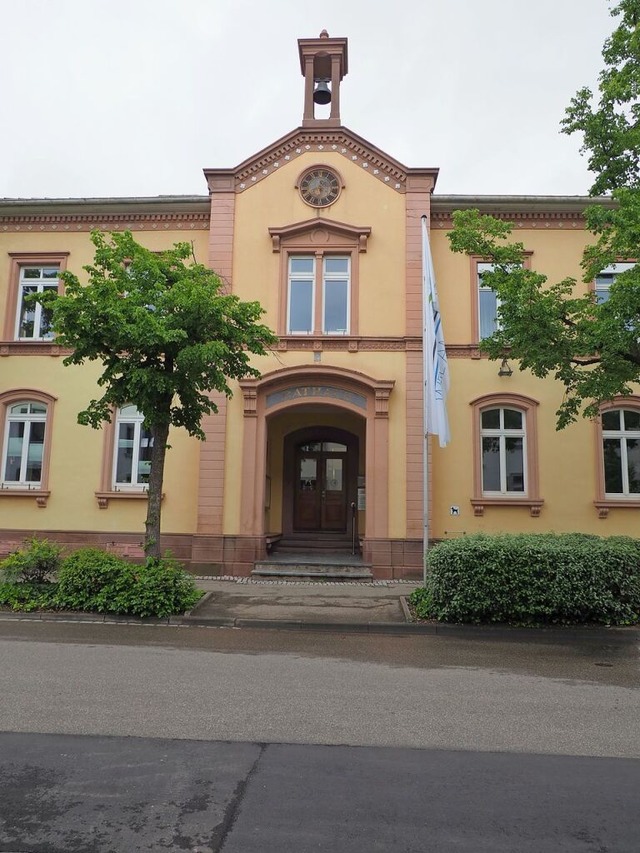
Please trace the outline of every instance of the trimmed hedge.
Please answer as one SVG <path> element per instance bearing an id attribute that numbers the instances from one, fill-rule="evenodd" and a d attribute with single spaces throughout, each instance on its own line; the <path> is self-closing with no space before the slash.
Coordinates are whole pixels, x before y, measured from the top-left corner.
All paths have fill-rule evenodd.
<path id="1" fill-rule="evenodd" d="M 580 623 L 630 624 L 640 620 L 640 540 L 624 537 L 602 537 L 579 534 L 496 535 L 492 536 L 479 534 L 442 542 L 430 551 L 428 561 L 429 576 L 426 589 L 418 589 L 411 600 L 422 618 L 429 617 L 448 622 L 540 624 Z"/>
<path id="2" fill-rule="evenodd" d="M 92 611 L 127 615 L 164 617 L 190 609 L 203 594 L 196 588 L 194 578 L 173 559 L 148 559 L 144 565 L 133 564 L 111 553 L 95 548 L 81 548 L 62 560 L 60 547 L 48 541 L 34 538 L 25 542 L 25 547 L 0 562 L 0 607 L 7 607 L 17 611 L 56 610 Z"/>
<path id="3" fill-rule="evenodd" d="M 148 559 L 144 565 L 135 565 L 113 554 L 93 548 L 83 548 L 72 553 L 63 563 L 58 573 L 57 606 L 66 609 L 164 617 L 190 609 L 202 595 L 196 588 L 194 579 L 176 561 L 169 559 Z"/>

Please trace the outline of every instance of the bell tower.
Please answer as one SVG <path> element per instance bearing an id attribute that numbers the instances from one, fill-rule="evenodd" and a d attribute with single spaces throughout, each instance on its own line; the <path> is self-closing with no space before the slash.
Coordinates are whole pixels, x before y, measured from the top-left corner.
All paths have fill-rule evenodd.
<path id="1" fill-rule="evenodd" d="M 299 39 L 298 43 L 301 68 L 301 72 L 305 79 L 304 113 L 303 113 L 302 127 L 337 127 L 341 126 L 340 113 L 340 83 L 348 71 L 348 40 L 344 38 L 330 38 L 326 30 L 323 30 L 317 39 Z M 328 118 L 315 118 L 315 108 L 317 104 L 322 105 L 330 104 L 330 114 Z"/>

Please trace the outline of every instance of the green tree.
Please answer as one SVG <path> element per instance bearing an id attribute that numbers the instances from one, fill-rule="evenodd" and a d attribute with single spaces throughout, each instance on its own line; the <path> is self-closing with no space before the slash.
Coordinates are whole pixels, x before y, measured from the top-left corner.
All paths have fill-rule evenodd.
<path id="1" fill-rule="evenodd" d="M 495 267 L 483 276 L 484 283 L 498 292 L 500 329 L 481 345 L 491 358 L 503 358 L 507 354 L 539 378 L 552 375 L 564 385 L 565 396 L 558 412 L 558 429 L 568 425 L 581 412 L 588 417 L 596 415 L 601 403 L 619 394 L 630 394 L 634 383 L 640 381 L 640 264 L 617 275 L 607 301 L 598 305 L 594 294 L 577 295 L 576 280 L 569 278 L 551 285 L 545 276 L 524 267 L 524 245 L 511 239 L 512 225 L 481 214 L 476 210 L 454 212 L 454 226 L 450 236 L 452 251 L 481 255 Z M 588 155 L 588 165 L 595 178 L 590 195 L 607 195 L 585 211 L 587 228 L 594 234 L 594 242 L 585 251 L 582 260 L 583 282 L 591 282 L 602 269 L 619 260 L 638 260 L 640 241 L 640 0 L 620 0 L 610 13 L 620 22 L 603 47 L 604 68 L 599 76 L 597 100 L 589 88 L 581 89 L 571 101 L 562 124 L 562 132 L 583 134 L 582 152 Z"/>
<path id="2" fill-rule="evenodd" d="M 169 427 L 184 427 L 189 434 L 204 440 L 201 422 L 203 415 L 218 411 L 208 392 L 216 391 L 231 396 L 228 380 L 261 375 L 250 363 L 251 354 L 263 355 L 277 337 L 259 321 L 264 311 L 258 302 L 243 302 L 236 296 L 224 292 L 223 283 L 213 271 L 195 262 L 189 243 L 176 243 L 173 248 L 156 254 L 140 245 L 129 232 L 107 235 L 95 230 L 90 237 L 95 247 L 94 263 L 85 267 L 89 282 L 83 285 L 72 272 L 61 272 L 66 292 L 39 297 L 50 309 L 58 344 L 73 351 L 64 360 L 65 365 L 80 365 L 88 361 L 102 361 L 103 371 L 97 382 L 103 393 L 78 414 L 79 423 L 98 428 L 111 419 L 114 409 L 133 403 L 143 415 L 153 440 L 148 488 L 148 502 L 144 545 L 147 556 L 160 557 L 161 498 Z"/>

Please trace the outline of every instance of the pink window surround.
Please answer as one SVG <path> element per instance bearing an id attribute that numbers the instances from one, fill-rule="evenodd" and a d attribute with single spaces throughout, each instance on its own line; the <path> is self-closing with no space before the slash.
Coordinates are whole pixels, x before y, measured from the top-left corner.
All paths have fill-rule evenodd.
<path id="1" fill-rule="evenodd" d="M 113 486 L 113 472 L 116 435 L 116 424 L 117 414 L 114 409 L 111 414 L 111 420 L 104 423 L 103 428 L 104 438 L 99 488 L 95 493 L 99 509 L 107 509 L 111 500 L 147 501 L 148 495 L 147 488 L 115 490 Z"/>
<path id="2" fill-rule="evenodd" d="M 385 538 L 388 534 L 389 451 L 389 398 L 395 384 L 395 380 L 376 380 L 362 373 L 341 368 L 318 365 L 306 365 L 302 367 L 285 368 L 265 375 L 260 380 L 247 380 L 240 382 L 244 404 L 244 425 L 241 503 L 241 535 L 263 535 L 266 471 L 267 419 L 280 412 L 312 404 L 344 409 L 366 419 L 365 450 L 365 472 L 367 487 L 366 537 Z M 278 391 L 288 392 L 274 403 L 267 407 L 267 396 L 276 395 Z M 325 387 L 345 392 L 343 396 L 338 393 L 327 398 L 320 390 Z M 305 388 L 304 396 L 296 397 L 295 388 Z M 362 396 L 366 402 L 364 408 L 361 404 Z"/>
<path id="3" fill-rule="evenodd" d="M 36 389 L 24 388 L 19 388 L 0 393 L 0 448 L 4 448 L 4 442 L 7 419 L 7 412 L 9 407 L 20 402 L 38 402 L 47 406 L 41 478 L 39 487 L 34 489 L 14 488 L 0 488 L 0 497 L 11 497 L 34 498 L 38 507 L 45 508 L 50 495 L 49 478 L 52 438 L 51 440 L 54 404 L 57 398 L 45 392 Z M 4 466 L 4 457 L 1 462 Z"/>
<path id="4" fill-rule="evenodd" d="M 594 505 L 598 512 L 598 518 L 607 519 L 611 509 L 627 509 L 636 510 L 640 509 L 640 494 L 636 499 L 625 495 L 618 498 L 605 495 L 605 490 L 602 417 L 598 417 L 595 421 L 596 484 L 596 498 Z M 600 413 L 613 410 L 627 409 L 640 410 L 640 395 L 623 396 L 619 395 L 600 407 Z"/>
<path id="5" fill-rule="evenodd" d="M 32 252 L 25 253 L 9 253 L 10 262 L 9 283 L 4 326 L 3 330 L 4 340 L 2 344 L 2 354 L 37 355 L 47 354 L 58 355 L 61 351 L 53 340 L 37 341 L 15 341 L 16 315 L 18 308 L 18 299 L 21 267 L 30 266 L 57 266 L 60 272 L 65 270 L 69 252 L 52 252 L 48 253 Z M 60 281 L 58 292 L 63 293 L 63 285 Z"/>
<path id="6" fill-rule="evenodd" d="M 539 478 L 537 424 L 537 413 L 538 401 L 520 394 L 503 393 L 485 395 L 471 401 L 473 422 L 473 496 L 471 500 L 475 516 L 483 516 L 486 507 L 528 507 L 532 517 L 539 517 L 544 501 L 539 494 Z M 526 450 L 525 463 L 527 475 L 527 493 L 522 496 L 483 496 L 482 477 L 481 413 L 486 410 L 501 407 L 512 408 L 521 411 L 524 416 L 526 441 Z"/>
<path id="7" fill-rule="evenodd" d="M 359 323 L 359 254 L 367 251 L 367 242 L 372 229 L 366 226 L 357 227 L 323 218 L 314 218 L 283 227 L 269 227 L 269 233 L 272 239 L 273 252 L 280 253 L 278 335 L 287 339 L 299 339 L 300 335 L 287 335 L 288 276 L 290 257 L 296 255 L 313 255 L 316 259 L 316 285 L 315 289 L 316 309 L 315 314 L 317 327 L 313 334 L 321 334 L 321 308 L 322 288 L 320 280 L 323 259 L 328 256 L 342 256 L 350 258 L 350 326 L 348 336 L 358 335 Z M 323 333 L 322 338 L 331 336 Z"/>

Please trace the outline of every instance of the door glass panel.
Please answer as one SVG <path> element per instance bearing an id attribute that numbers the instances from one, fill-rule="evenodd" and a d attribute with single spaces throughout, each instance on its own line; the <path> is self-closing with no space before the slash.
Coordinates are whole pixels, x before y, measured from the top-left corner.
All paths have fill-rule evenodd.
<path id="1" fill-rule="evenodd" d="M 322 444 L 322 448 L 324 451 L 337 452 L 346 452 L 348 447 L 344 444 L 336 442 L 325 442 Z"/>
<path id="2" fill-rule="evenodd" d="M 317 458 L 300 458 L 299 479 L 298 487 L 300 491 L 312 492 L 316 491 L 317 475 Z"/>
<path id="3" fill-rule="evenodd" d="M 322 448 L 322 442 L 310 442 L 300 446 L 300 450 L 305 453 L 314 452 L 319 452 Z"/>
<path id="4" fill-rule="evenodd" d="M 326 491 L 342 491 L 343 487 L 343 460 L 341 459 L 330 458 L 325 460 L 325 487 Z"/>

